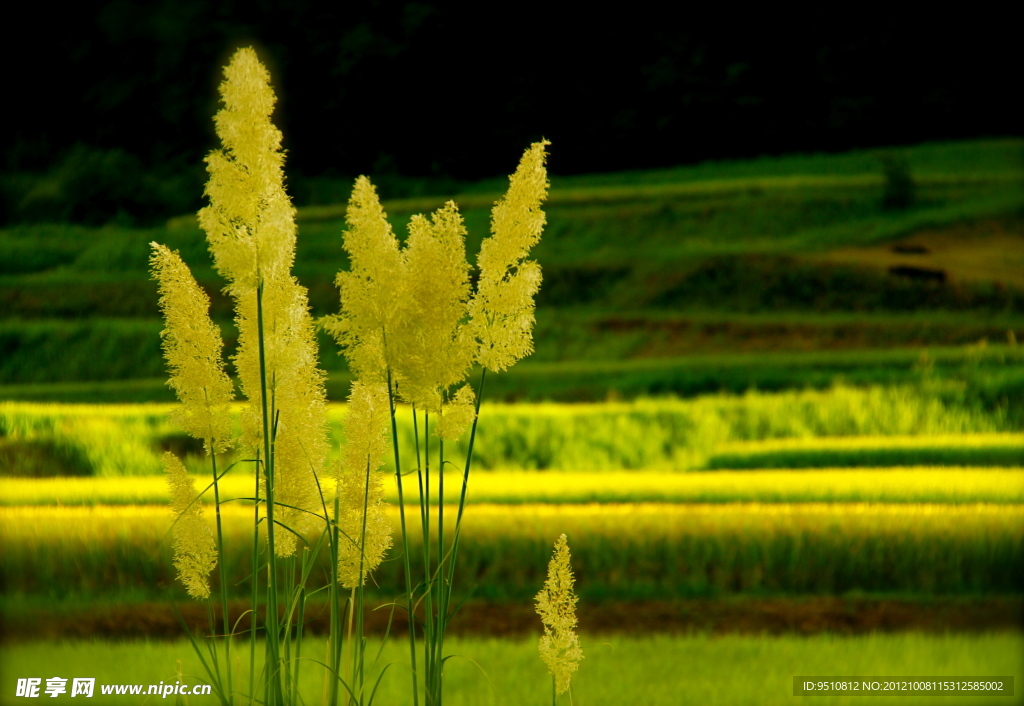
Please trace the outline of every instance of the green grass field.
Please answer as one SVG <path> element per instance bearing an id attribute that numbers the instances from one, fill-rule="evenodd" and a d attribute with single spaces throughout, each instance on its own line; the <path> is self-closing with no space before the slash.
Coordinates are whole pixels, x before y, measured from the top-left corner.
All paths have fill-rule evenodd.
<path id="1" fill-rule="evenodd" d="M 1024 639 L 1018 634 L 936 635 L 905 634 L 897 635 L 778 637 L 688 635 L 635 637 L 585 634 L 580 638 L 585 657 L 572 681 L 573 702 L 590 706 L 634 704 L 674 706 L 681 703 L 720 704 L 793 704 L 793 676 L 926 676 L 965 677 L 1014 676 L 1014 697 L 918 696 L 929 704 L 1022 704 L 1021 687 Z M 25 701 L 12 696 L 18 677 L 95 677 L 97 692 L 103 684 L 195 683 L 202 669 L 186 642 L 31 642 L 15 646 L 0 646 L 2 690 L 0 704 L 14 706 Z M 445 703 L 464 706 L 542 703 L 550 693 L 550 678 L 537 655 L 536 638 L 518 640 L 454 639 L 448 644 L 455 656 L 446 668 Z M 408 652 L 394 641 L 382 653 L 373 675 L 388 664 L 375 704 L 410 705 Z M 320 696 L 323 671 L 310 662 L 301 670 L 302 694 L 312 701 Z M 833 706 L 861 703 L 862 697 L 818 695 L 802 698 L 809 703 Z M 907 704 L 907 696 L 874 696 L 871 704 Z M 310 639 L 303 652 L 312 659 L 322 655 L 324 643 Z M 210 701 L 197 697 L 189 703 Z M 144 703 L 161 703 L 152 697 Z M 368 654 L 376 655 L 375 643 Z"/>
<path id="2" fill-rule="evenodd" d="M 779 352 L 767 338 L 798 340 L 805 334 L 787 324 L 765 320 L 753 331 L 730 332 L 732 324 L 720 321 L 692 326 L 697 344 L 681 344 L 675 331 L 662 331 L 662 318 L 645 317 L 636 324 L 617 318 L 599 320 L 585 331 L 586 318 L 567 311 L 547 326 L 541 313 L 538 334 L 546 337 L 536 345 L 556 360 L 520 363 L 514 370 L 489 377 L 488 400 L 590 402 L 651 396 L 680 396 L 830 388 L 840 384 L 859 387 L 888 386 L 903 388 L 927 384 L 966 403 L 1001 411 L 1019 422 L 1023 414 L 1015 399 L 1024 388 L 1021 346 L 1000 344 L 921 347 L 905 341 L 892 348 L 813 349 L 814 341 L 801 344 L 804 350 Z M 174 398 L 163 376 L 114 380 L 101 355 L 112 347 L 143 352 L 151 372 L 160 367 L 155 325 L 145 324 L 141 335 L 120 335 L 116 326 L 107 331 L 112 338 L 96 350 L 89 341 L 102 341 L 102 337 L 62 337 L 48 343 L 58 355 L 72 354 L 82 359 L 66 366 L 56 358 L 41 382 L 23 381 L 0 386 L 0 399 L 84 404 L 172 402 Z M 332 368 L 342 359 L 328 349 L 323 360 L 328 373 L 327 388 L 329 399 L 345 400 L 351 379 L 347 371 Z M 14 343 L 11 355 L 0 363 L 16 373 L 16 380 L 31 374 L 39 351 Z M 90 372 L 81 380 L 53 381 L 75 365 Z M 877 329 L 889 338 L 901 327 L 885 325 Z M 1007 330 L 1001 324 L 988 332 L 1005 339 Z M 755 341 L 764 341 L 770 350 L 757 350 Z M 20 330 L 26 326 L 17 322 L 3 325 Z M 75 353 L 80 340 L 86 341 L 85 348 Z M 843 340 L 860 334 L 843 332 Z M 977 340 L 974 331 L 963 340 Z M 611 338 L 601 332 L 612 330 Z M 713 335 L 700 331 L 705 326 Z"/>

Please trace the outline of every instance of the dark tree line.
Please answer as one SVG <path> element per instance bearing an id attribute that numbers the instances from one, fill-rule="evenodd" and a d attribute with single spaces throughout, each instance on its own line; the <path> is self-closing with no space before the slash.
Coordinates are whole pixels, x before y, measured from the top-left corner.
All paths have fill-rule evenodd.
<path id="1" fill-rule="evenodd" d="M 551 169 L 558 174 L 673 165 L 693 161 L 795 151 L 820 151 L 1019 133 L 1018 31 L 1006 18 L 971 15 L 894 17 L 849 9 L 847 17 L 730 13 L 677 15 L 625 5 L 614 13 L 583 5 L 576 15 L 559 14 L 551 4 L 477 3 L 474 11 L 418 2 L 317 3 L 309 1 L 111 0 L 70 5 L 59 13 L 43 2 L 29 8 L 7 45 L 9 129 L 2 131 L 6 173 L 39 173 L 56 170 L 157 175 L 150 198 L 156 202 L 174 190 L 174 179 L 201 180 L 201 158 L 215 144 L 211 121 L 221 69 L 236 46 L 254 44 L 271 69 L 280 101 L 276 121 L 283 129 L 293 177 L 373 173 L 472 179 L 506 172 L 526 144 L 543 136 L 553 141 Z"/>

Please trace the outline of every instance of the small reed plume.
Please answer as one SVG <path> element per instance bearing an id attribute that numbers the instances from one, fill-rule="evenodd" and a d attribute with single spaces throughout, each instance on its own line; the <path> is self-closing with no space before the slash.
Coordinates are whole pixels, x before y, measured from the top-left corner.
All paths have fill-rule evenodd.
<path id="1" fill-rule="evenodd" d="M 467 384 L 459 388 L 443 406 L 441 415 L 438 419 L 434 433 L 443 440 L 452 441 L 458 440 L 470 426 L 476 418 L 475 398 L 472 388 Z"/>
<path id="2" fill-rule="evenodd" d="M 544 587 L 536 596 L 537 610 L 544 624 L 544 634 L 540 639 L 539 647 L 540 655 L 554 677 L 556 694 L 561 694 L 568 690 L 572 673 L 578 668 L 578 662 L 583 659 L 582 650 L 574 630 L 577 624 L 575 610 L 578 599 L 573 592 L 574 577 L 572 572 L 567 538 L 564 532 L 555 543 L 553 556 L 548 566 L 548 577 Z"/>
<path id="3" fill-rule="evenodd" d="M 339 506 L 338 525 L 342 535 L 338 552 L 338 581 L 346 588 L 353 588 L 364 583 L 367 575 L 377 567 L 392 544 L 390 523 L 385 512 L 384 489 L 379 470 L 389 449 L 390 405 L 385 384 L 365 384 L 356 380 L 352 386 L 344 423 L 346 442 L 336 477 Z"/>
<path id="4" fill-rule="evenodd" d="M 216 542 L 211 527 L 203 520 L 202 509 L 194 483 L 181 461 L 173 453 L 164 453 L 164 464 L 170 489 L 172 510 L 176 516 L 173 533 L 174 564 L 179 573 L 179 579 L 193 598 L 204 599 L 210 597 L 209 575 L 217 564 Z"/>

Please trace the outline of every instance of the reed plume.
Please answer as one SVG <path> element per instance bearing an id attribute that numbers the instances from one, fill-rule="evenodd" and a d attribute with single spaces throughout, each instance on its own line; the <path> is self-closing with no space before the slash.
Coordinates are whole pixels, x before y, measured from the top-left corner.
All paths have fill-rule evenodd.
<path id="1" fill-rule="evenodd" d="M 551 143 L 544 139 L 527 149 L 510 181 L 508 192 L 493 208 L 491 223 L 492 235 L 483 241 L 478 258 L 480 276 L 476 293 L 469 305 L 472 331 L 479 344 L 476 362 L 495 373 L 504 370 L 533 351 L 534 298 L 541 284 L 541 270 L 538 263 L 527 259 L 530 249 L 539 241 L 546 218 L 541 208 L 549 186 L 545 165 L 545 147 Z"/>
<path id="2" fill-rule="evenodd" d="M 396 369 L 395 350 L 391 342 L 396 338 L 398 330 L 408 316 L 408 308 L 405 304 L 406 269 L 398 241 L 392 230 L 374 187 L 365 176 L 356 180 L 346 211 L 347 228 L 343 233 L 343 245 L 349 256 L 351 269 L 337 273 L 336 281 L 342 299 L 340 314 L 324 317 L 322 326 L 336 338 L 355 377 L 365 382 L 387 382 L 388 371 Z"/>
<path id="3" fill-rule="evenodd" d="M 273 463 L 275 502 L 281 507 L 277 521 L 299 534 L 316 529 L 319 504 L 315 475 L 325 468 L 328 447 L 324 374 L 318 367 L 314 325 L 309 313 L 308 295 L 291 274 L 296 236 L 293 207 L 284 189 L 282 137 L 270 118 L 276 100 L 266 71 L 251 48 L 238 50 L 227 67 L 220 91 L 224 106 L 216 115 L 216 129 L 223 145 L 206 159 L 210 177 L 205 191 L 211 203 L 198 214 L 218 270 L 228 281 L 226 290 L 235 300 L 239 343 L 235 363 L 242 391 L 250 403 L 242 415 L 242 445 L 251 453 L 264 456 L 264 466 Z M 293 554 L 298 543 L 294 534 L 284 532 L 274 546 L 279 557 Z"/>
<path id="4" fill-rule="evenodd" d="M 562 533 L 556 541 L 552 558 L 549 563 L 547 580 L 543 589 L 536 595 L 537 611 L 541 617 L 544 627 L 544 635 L 540 638 L 539 647 L 540 656 L 554 677 L 556 694 L 564 693 L 569 687 L 571 676 L 577 669 L 579 661 L 583 659 L 582 649 L 575 631 L 576 624 L 575 607 L 578 600 L 573 591 L 574 580 L 566 534 Z"/>
<path id="5" fill-rule="evenodd" d="M 385 384 L 366 384 L 357 381 L 353 383 L 343 424 L 346 440 L 336 476 L 339 511 L 337 520 L 341 535 L 338 553 L 338 581 L 346 588 L 353 588 L 364 583 L 367 575 L 377 567 L 392 544 L 390 523 L 385 508 L 383 480 L 379 471 L 390 448 L 390 405 Z"/>
<path id="6" fill-rule="evenodd" d="M 170 370 L 169 385 L 182 403 L 172 414 L 172 419 L 195 438 L 203 440 L 207 453 L 222 451 L 231 443 L 231 422 L 227 407 L 233 398 L 233 385 L 224 368 L 220 330 L 209 317 L 209 298 L 196 282 L 187 266 L 176 252 L 152 242 L 151 266 L 160 291 L 160 305 L 165 317 L 165 328 L 161 333 L 164 351 Z"/>
<path id="7" fill-rule="evenodd" d="M 224 148 L 210 153 L 206 159 L 210 178 L 204 190 L 211 204 L 199 212 L 200 225 L 206 233 L 217 270 L 229 281 L 228 290 L 236 297 L 255 289 L 263 280 L 287 277 L 293 263 L 296 232 L 293 207 L 284 190 L 284 154 L 280 148 L 282 135 L 270 120 L 276 99 L 269 82 L 269 74 L 251 47 L 237 50 L 225 70 L 225 79 L 219 87 L 224 106 L 215 117 L 216 131 Z"/>
<path id="8" fill-rule="evenodd" d="M 492 211 L 492 235 L 484 240 L 478 258 L 480 275 L 475 294 L 470 290 L 469 265 L 465 259 L 465 226 L 455 204 L 449 201 L 429 218 L 417 214 L 410 220 L 408 241 L 402 248 L 393 232 L 374 188 L 365 176 L 356 180 L 346 213 L 347 226 L 343 243 L 352 267 L 336 276 L 341 296 L 341 312 L 324 318 L 321 325 L 336 338 L 355 377 L 366 382 L 392 380 L 403 399 L 426 411 L 439 412 L 453 387 L 463 382 L 474 362 L 496 372 L 506 369 L 533 351 L 534 299 L 541 282 L 540 265 L 527 259 L 531 248 L 538 242 L 546 220 L 541 206 L 547 194 L 548 182 L 545 164 L 547 140 L 536 143 L 525 151 L 505 194 Z"/>
<path id="9" fill-rule="evenodd" d="M 465 255 L 465 226 L 456 205 L 450 201 L 428 218 L 418 214 L 410 220 L 407 244 L 402 253 L 405 269 L 405 304 L 410 310 L 393 343 L 398 356 L 395 369 L 399 392 L 402 398 L 419 409 L 432 414 L 439 414 L 448 390 L 465 379 L 473 362 L 474 350 L 469 333 L 463 322 L 467 317 L 467 303 L 470 291 L 469 268 Z"/>
<path id="10" fill-rule="evenodd" d="M 471 387 L 467 384 L 459 388 L 443 406 L 435 428 L 435 434 L 445 441 L 454 441 L 459 439 L 466 431 L 476 418 L 475 396 Z"/>
<path id="11" fill-rule="evenodd" d="M 179 579 L 191 596 L 200 600 L 210 596 L 209 575 L 217 564 L 216 542 L 211 528 L 203 518 L 202 509 L 194 483 L 181 461 L 169 451 L 163 457 L 171 495 L 171 506 L 176 518 L 173 531 L 174 564 L 179 573 Z"/>

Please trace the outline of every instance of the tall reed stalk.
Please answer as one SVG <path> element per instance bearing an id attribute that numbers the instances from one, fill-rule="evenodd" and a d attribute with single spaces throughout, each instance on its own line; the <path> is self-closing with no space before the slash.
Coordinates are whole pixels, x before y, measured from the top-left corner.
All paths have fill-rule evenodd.
<path id="1" fill-rule="evenodd" d="M 166 459 L 173 499 L 176 565 L 190 596 L 209 601 L 209 577 L 224 551 L 220 505 L 240 499 L 255 502 L 250 608 L 232 624 L 227 597 L 228 575 L 222 562 L 218 571 L 220 624 L 211 603 L 209 635 L 188 635 L 222 704 L 297 705 L 302 664 L 317 664 L 324 674 L 323 703 L 371 704 L 379 681 L 369 683 L 363 635 L 364 584 L 391 545 L 380 470 L 391 442 L 399 500 L 414 704 L 442 704 L 445 634 L 455 612 L 452 606 L 454 578 L 484 374 L 504 370 L 532 351 L 533 301 L 541 280 L 539 265 L 527 258 L 545 223 L 540 207 L 548 188 L 544 165 L 546 140 L 530 146 L 492 214 L 492 235 L 481 245 L 478 284 L 473 291 L 464 245 L 465 227 L 455 204 L 450 201 L 429 217 L 413 216 L 404 245 L 394 237 L 372 184 L 364 177 L 357 178 L 348 208 L 344 241 L 353 269 L 338 274 L 342 312 L 322 321 L 343 348 L 354 376 L 345 423 L 345 446 L 333 473 L 336 494 L 330 508 L 320 481 L 329 474 L 324 385 L 306 293 L 291 274 L 295 247 L 295 212 L 284 190 L 281 135 L 270 120 L 275 100 L 267 72 L 252 49 L 239 49 L 226 68 L 216 126 L 223 147 L 207 156 L 209 205 L 198 213 L 216 266 L 234 302 L 239 343 L 234 363 L 244 404 L 240 436 L 235 439 L 228 410 L 235 393 L 224 367 L 219 331 L 209 316 L 209 300 L 179 256 L 154 242 L 152 263 L 166 320 L 163 336 L 171 384 L 183 404 L 174 416 L 189 433 L 203 441 L 210 456 L 217 522 L 215 534 L 203 520 L 198 494 L 181 461 L 169 454 Z M 217 454 L 237 446 L 256 472 L 252 497 L 227 499 L 220 492 Z M 460 437 L 471 428 L 454 527 L 445 531 L 445 444 Z M 330 632 L 323 661 L 301 652 L 307 602 L 316 593 L 327 593 Z M 403 467 L 397 443 L 396 415 L 410 414 L 418 430 L 415 466 Z M 415 473 L 422 555 L 411 555 L 415 519 L 406 517 L 405 481 Z M 249 683 L 241 684 L 240 654 L 233 672 L 232 644 L 236 636 L 248 638 Z M 311 588 L 314 560 L 324 550 L 332 557 L 325 587 Z M 475 364 L 482 368 L 477 393 L 464 381 Z M 436 510 L 429 495 L 432 462 L 439 479 Z M 257 673 L 258 641 L 263 640 L 263 669 Z"/>

